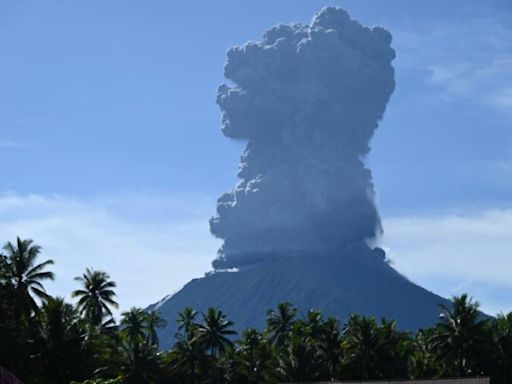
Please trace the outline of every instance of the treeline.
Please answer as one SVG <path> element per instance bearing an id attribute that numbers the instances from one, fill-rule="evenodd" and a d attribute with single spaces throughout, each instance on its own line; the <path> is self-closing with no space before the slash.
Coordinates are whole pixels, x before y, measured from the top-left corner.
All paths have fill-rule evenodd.
<path id="1" fill-rule="evenodd" d="M 451 308 L 441 306 L 438 325 L 413 333 L 398 330 L 395 321 L 370 318 L 352 314 L 344 324 L 331 317 L 325 318 L 320 311 L 311 310 L 302 317 L 290 303 L 282 303 L 267 313 L 265 330 L 246 329 L 239 335 L 233 330 L 233 324 L 222 311 L 212 308 L 202 314 L 190 308 L 184 308 L 176 320 L 178 328 L 172 349 L 160 352 L 157 329 L 166 325 L 157 313 L 135 308 L 122 313 L 119 325 L 114 320 L 112 312 L 117 307 L 115 290 L 116 285 L 105 272 L 87 269 L 83 275 L 76 278 L 77 289 L 71 293 L 76 304 L 66 303 L 63 298 L 48 296 L 43 283 L 54 278 L 51 268 L 53 261 L 37 262 L 42 249 L 30 240 L 17 239 L 16 243 L 6 243 L 0 256 L 0 364 L 17 375 L 26 384 L 65 384 L 73 382 L 130 384 L 163 383 L 235 383 L 239 384 L 374 379 L 436 378 L 460 376 L 491 376 L 494 383 L 512 383 L 512 313 L 491 318 L 480 315 L 478 303 L 464 295 L 454 297 Z"/>

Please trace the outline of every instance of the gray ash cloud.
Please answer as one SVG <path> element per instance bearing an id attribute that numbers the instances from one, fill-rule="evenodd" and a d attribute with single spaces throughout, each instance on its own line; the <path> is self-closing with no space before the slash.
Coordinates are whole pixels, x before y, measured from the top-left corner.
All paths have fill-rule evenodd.
<path id="1" fill-rule="evenodd" d="M 247 141 L 247 147 L 241 159 L 238 175 L 241 182 L 231 191 L 218 198 L 217 215 L 210 220 L 211 233 L 225 241 L 213 266 L 217 268 L 245 265 L 257 257 L 302 254 L 339 254 L 342 250 L 374 238 L 381 232 L 380 218 L 375 205 L 371 170 L 365 167 L 365 159 L 370 150 L 369 143 L 384 112 L 395 85 L 392 63 L 395 53 L 391 46 L 391 33 L 380 27 L 368 28 L 351 19 L 343 9 L 328 7 L 315 15 L 310 25 L 279 25 L 265 33 L 261 42 L 252 42 L 229 50 L 225 74 L 231 85 L 222 85 L 218 91 L 217 101 L 222 111 L 222 131 L 227 137 Z"/>

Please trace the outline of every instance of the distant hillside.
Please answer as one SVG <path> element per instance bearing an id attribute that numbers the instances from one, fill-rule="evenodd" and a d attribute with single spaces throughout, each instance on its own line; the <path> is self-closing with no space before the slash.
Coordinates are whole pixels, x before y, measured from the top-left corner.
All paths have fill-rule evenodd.
<path id="1" fill-rule="evenodd" d="M 266 310 L 274 307 L 280 302 L 288 301 L 295 305 L 303 313 L 313 308 L 322 310 L 325 315 L 332 315 L 344 320 L 350 313 L 357 313 L 378 318 L 384 317 L 398 320 L 398 328 L 412 330 L 431 325 L 437 321 L 439 312 L 439 303 L 449 304 L 447 300 L 424 289 L 407 280 L 384 261 L 382 251 L 359 250 L 356 255 L 352 253 L 338 256 L 298 256 L 267 259 L 245 267 L 236 272 L 215 272 L 203 278 L 194 279 L 177 293 L 147 308 L 151 310 L 158 310 L 168 323 L 167 327 L 159 333 L 163 349 L 169 347 L 173 341 L 176 330 L 175 322 L 179 311 L 188 306 L 202 312 L 212 306 L 224 311 L 230 319 L 235 322 L 235 328 L 239 330 L 249 327 L 264 328 Z"/>

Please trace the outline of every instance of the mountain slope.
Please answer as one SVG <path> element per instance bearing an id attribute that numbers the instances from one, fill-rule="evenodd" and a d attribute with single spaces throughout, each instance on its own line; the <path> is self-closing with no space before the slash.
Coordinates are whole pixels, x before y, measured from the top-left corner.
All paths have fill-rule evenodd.
<path id="1" fill-rule="evenodd" d="M 319 309 L 326 315 L 333 315 L 343 320 L 352 313 L 357 313 L 378 318 L 384 317 L 397 320 L 399 328 L 412 330 L 431 325 L 436 322 L 439 312 L 438 307 L 440 303 L 448 304 L 447 300 L 428 291 L 412 283 L 384 262 L 382 252 L 368 250 L 357 256 L 351 255 L 343 255 L 339 257 L 305 256 L 282 257 L 259 262 L 241 269 L 237 272 L 216 272 L 191 281 L 182 289 L 171 297 L 149 307 L 148 310 L 157 310 L 168 322 L 167 327 L 160 331 L 160 338 L 163 348 L 167 348 L 172 344 L 176 327 L 175 322 L 179 311 L 188 306 L 200 311 L 205 311 L 209 307 L 215 307 L 224 311 L 229 318 L 235 322 L 236 329 L 240 330 L 250 326 L 262 329 L 265 324 L 266 311 L 281 302 L 288 301 L 295 305 L 303 313 L 312 308 Z"/>

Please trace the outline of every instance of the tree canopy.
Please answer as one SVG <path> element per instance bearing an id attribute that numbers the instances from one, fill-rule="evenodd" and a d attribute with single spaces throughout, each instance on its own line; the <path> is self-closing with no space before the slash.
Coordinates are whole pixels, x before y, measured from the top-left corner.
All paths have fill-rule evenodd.
<path id="1" fill-rule="evenodd" d="M 169 350 L 159 350 L 158 329 L 166 325 L 158 313 L 135 307 L 121 313 L 116 322 L 116 284 L 106 272 L 88 268 L 76 281 L 79 287 L 70 294 L 76 301 L 71 303 L 47 293 L 44 283 L 55 278 L 49 269 L 53 264 L 53 260 L 39 261 L 43 249 L 32 241 L 18 238 L 15 242 L 6 244 L 0 257 L 0 365 L 13 372 L 26 384 L 151 384 L 180 382 L 193 384 L 228 383 L 246 384 L 309 381 L 440 378 L 458 376 L 491 376 L 493 383 L 509 383 L 512 378 L 512 313 L 489 317 L 480 312 L 479 303 L 465 294 L 453 297 L 449 306 L 441 305 L 439 323 L 413 333 L 399 330 L 397 323 L 390 319 L 377 319 L 349 313 L 345 319 L 325 318 L 320 310 L 313 309 L 302 313 L 290 303 L 281 303 L 267 311 L 265 329 L 246 329 L 238 333 L 228 314 L 217 308 L 210 308 L 204 313 L 185 307 L 176 319 L 178 331 Z"/>

